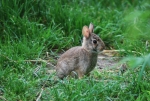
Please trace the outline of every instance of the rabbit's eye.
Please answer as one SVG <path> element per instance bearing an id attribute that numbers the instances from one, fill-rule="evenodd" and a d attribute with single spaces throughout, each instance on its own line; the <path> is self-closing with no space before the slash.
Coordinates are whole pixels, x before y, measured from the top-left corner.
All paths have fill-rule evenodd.
<path id="1" fill-rule="evenodd" d="M 94 42 L 92 43 L 97 44 L 97 41 L 95 40 L 92 41 Z"/>

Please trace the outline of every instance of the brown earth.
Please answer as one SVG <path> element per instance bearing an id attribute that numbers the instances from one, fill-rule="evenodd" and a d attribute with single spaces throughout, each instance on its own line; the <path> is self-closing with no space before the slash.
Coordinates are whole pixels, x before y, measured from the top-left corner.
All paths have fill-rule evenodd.
<path id="1" fill-rule="evenodd" d="M 122 71 L 126 70 L 126 65 L 125 64 L 121 64 L 119 61 L 122 59 L 119 57 L 117 57 L 115 56 L 116 52 L 115 55 L 113 50 L 113 52 L 109 50 L 109 52 L 105 52 L 104 54 L 104 52 L 100 54 L 99 53 L 97 64 L 96 69 L 102 71 L 100 70 L 107 68 L 105 69 L 109 69 L 113 70 L 111 69 L 116 70 L 124 70 Z M 51 60 L 54 62 L 52 63 L 53 62 L 48 62 L 46 67 L 48 68 L 47 72 L 50 73 L 54 72 L 56 70 L 54 70 L 57 60 L 55 59 Z"/>

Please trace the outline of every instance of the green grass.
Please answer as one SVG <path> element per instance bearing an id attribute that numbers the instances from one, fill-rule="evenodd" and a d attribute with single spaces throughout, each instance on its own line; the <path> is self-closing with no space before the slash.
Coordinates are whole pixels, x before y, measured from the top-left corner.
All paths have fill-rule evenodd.
<path id="1" fill-rule="evenodd" d="M 53 84 L 54 80 L 53 82 L 50 78 L 49 81 L 50 82 L 47 82 L 48 87 L 44 89 L 43 95 L 44 96 L 40 99 L 44 101 L 50 100 L 55 101 L 75 101 L 79 100 L 88 101 L 94 100 L 95 101 L 99 100 L 102 101 L 113 100 L 117 101 L 128 100 L 132 101 L 136 100 L 145 101 L 149 101 L 149 92 L 150 86 L 148 82 L 149 82 L 149 74 L 144 75 L 144 77 L 146 80 L 141 81 L 143 82 L 138 82 L 138 80 L 136 78 L 138 77 L 137 72 L 136 72 L 132 70 L 128 71 L 123 75 L 119 75 L 119 73 L 117 72 L 108 72 L 108 70 L 103 70 L 102 72 L 94 71 L 92 72 L 92 76 L 90 77 L 86 77 L 82 79 L 66 79 L 62 81 L 58 81 L 57 84 Z M 130 78 L 129 76 L 130 74 Z"/>
<path id="2" fill-rule="evenodd" d="M 150 92 L 149 67 L 150 67 L 149 60 L 150 44 L 146 46 L 146 42 L 150 42 L 150 38 L 149 34 L 150 30 L 150 4 L 149 0 L 123 0 L 119 1 L 113 0 L 70 0 L 72 1 L 64 0 L 56 0 L 52 1 L 48 0 L 1 0 L 0 3 L 0 100 L 17 101 L 17 100 L 28 101 L 32 101 L 36 99 L 45 82 L 46 86 L 42 94 L 41 101 L 63 101 L 61 100 L 69 101 L 79 101 L 77 100 L 86 101 L 96 100 L 105 101 L 122 101 L 126 100 L 135 101 L 149 101 Z M 110 70 L 105 70 L 101 72 L 93 71 L 91 76 L 80 79 L 66 79 L 62 81 L 55 82 L 54 78 L 55 74 L 50 75 L 46 73 L 48 68 L 45 63 L 41 63 L 37 62 L 33 63 L 25 60 L 32 60 L 47 59 L 46 54 L 48 51 L 49 55 L 48 60 L 55 65 L 58 54 L 73 46 L 80 45 L 82 40 L 82 27 L 89 24 L 91 21 L 95 26 L 94 32 L 100 36 L 104 41 L 108 49 L 121 49 L 126 50 L 119 54 L 119 55 L 126 58 L 122 62 L 126 61 L 129 66 L 129 70 L 122 75 L 117 72 L 107 72 Z M 35 69 L 39 66 L 41 67 L 36 76 L 34 73 Z"/>

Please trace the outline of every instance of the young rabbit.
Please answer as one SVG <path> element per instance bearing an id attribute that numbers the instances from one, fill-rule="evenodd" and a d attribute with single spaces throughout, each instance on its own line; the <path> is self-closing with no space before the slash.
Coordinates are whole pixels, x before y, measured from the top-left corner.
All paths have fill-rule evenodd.
<path id="1" fill-rule="evenodd" d="M 97 62 L 98 52 L 103 50 L 105 48 L 105 44 L 104 43 L 99 36 L 93 33 L 93 24 L 90 24 L 88 29 L 87 25 L 86 27 L 85 25 L 82 30 L 83 37 L 83 41 L 82 46 L 77 46 L 72 48 L 68 50 L 63 54 L 61 56 L 58 60 L 57 64 L 56 69 L 57 76 L 61 79 L 69 75 L 71 75 L 72 72 L 76 72 L 79 78 L 83 77 L 84 75 L 88 75 L 94 68 L 95 67 Z"/>

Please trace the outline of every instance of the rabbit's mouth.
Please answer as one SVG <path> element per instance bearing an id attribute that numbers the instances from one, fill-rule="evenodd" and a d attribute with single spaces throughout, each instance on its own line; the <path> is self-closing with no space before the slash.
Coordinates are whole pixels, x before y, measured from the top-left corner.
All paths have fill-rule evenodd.
<path id="1" fill-rule="evenodd" d="M 97 49 L 94 48 L 93 51 L 96 52 L 97 52 Z"/>

